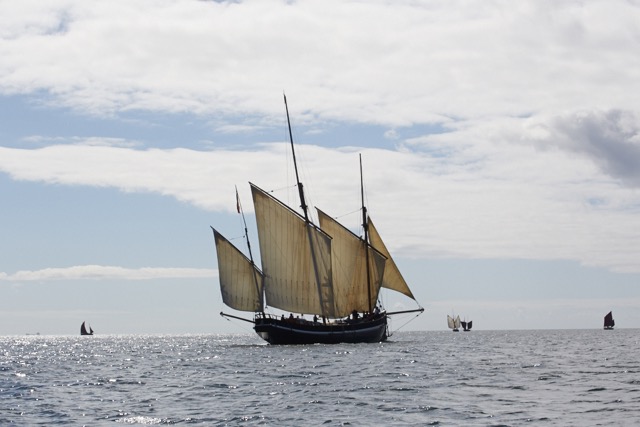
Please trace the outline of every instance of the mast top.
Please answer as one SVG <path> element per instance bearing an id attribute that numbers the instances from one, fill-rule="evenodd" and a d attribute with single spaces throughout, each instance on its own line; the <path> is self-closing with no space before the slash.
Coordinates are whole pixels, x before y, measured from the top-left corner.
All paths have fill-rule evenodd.
<path id="1" fill-rule="evenodd" d="M 304 192 L 302 183 L 300 182 L 294 145 L 293 140 L 289 114 L 286 96 L 287 95 L 283 93 L 287 119 L 288 129 L 293 158 L 295 172 L 298 190 L 299 195 L 301 204 L 300 206 L 303 210 L 305 221 L 310 224 L 310 221 L 308 215 L 308 208 L 305 202 Z"/>

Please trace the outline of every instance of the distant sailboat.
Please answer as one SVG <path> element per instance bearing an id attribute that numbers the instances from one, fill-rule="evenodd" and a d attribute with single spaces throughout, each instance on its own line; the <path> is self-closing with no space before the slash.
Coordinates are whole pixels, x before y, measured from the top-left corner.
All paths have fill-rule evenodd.
<path id="1" fill-rule="evenodd" d="M 447 319 L 448 327 L 454 332 L 458 332 L 461 325 L 461 321 L 459 315 L 454 318 L 451 316 L 447 315 Z"/>
<path id="2" fill-rule="evenodd" d="M 615 323 L 612 314 L 611 310 L 604 318 L 604 329 L 606 330 L 610 330 L 614 329 Z"/>
<path id="3" fill-rule="evenodd" d="M 468 322 L 465 320 L 460 322 L 464 331 L 470 331 L 472 328 L 472 321 L 468 321 Z"/>
<path id="4" fill-rule="evenodd" d="M 88 332 L 85 323 L 87 322 L 83 322 L 81 326 L 80 331 L 81 335 L 93 335 L 94 333 L 94 332 L 90 325 L 89 327 L 89 331 Z"/>

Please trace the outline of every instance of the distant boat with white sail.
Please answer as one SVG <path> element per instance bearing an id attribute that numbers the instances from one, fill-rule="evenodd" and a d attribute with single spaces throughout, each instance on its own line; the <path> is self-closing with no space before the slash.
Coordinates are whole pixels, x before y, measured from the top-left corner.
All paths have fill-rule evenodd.
<path id="1" fill-rule="evenodd" d="M 460 327 L 461 327 L 461 321 L 459 315 L 454 317 L 452 316 L 447 315 L 447 324 L 449 328 L 450 329 L 454 332 L 458 332 Z"/>

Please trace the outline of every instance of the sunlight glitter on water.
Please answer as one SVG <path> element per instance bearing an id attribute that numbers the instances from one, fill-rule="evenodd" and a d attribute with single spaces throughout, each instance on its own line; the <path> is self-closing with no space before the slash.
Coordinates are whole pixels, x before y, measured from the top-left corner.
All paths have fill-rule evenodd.
<path id="1" fill-rule="evenodd" d="M 613 331 L 590 330 L 570 331 L 475 331 L 470 333 L 428 332 L 397 333 L 390 342 L 378 344 L 287 346 L 266 346 L 255 336 L 95 336 L 88 340 L 77 337 L 0 337 L 0 424 L 31 425 L 105 425 L 113 423 L 148 425 L 186 423 L 232 425 L 262 424 L 283 426 L 318 425 L 516 425 L 538 421 L 551 426 L 610 424 L 629 425 L 640 423 L 640 364 L 637 359 L 638 331 L 621 329 Z"/>

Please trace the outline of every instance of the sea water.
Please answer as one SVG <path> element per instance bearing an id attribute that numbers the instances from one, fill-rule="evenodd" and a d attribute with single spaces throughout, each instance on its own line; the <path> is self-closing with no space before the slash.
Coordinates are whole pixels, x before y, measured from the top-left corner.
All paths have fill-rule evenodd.
<path id="1" fill-rule="evenodd" d="M 551 426 L 640 425 L 640 382 L 639 329 L 610 330 L 580 330 L 436 332 L 398 332 L 388 342 L 376 344 L 269 346 L 253 335 L 118 336 L 63 337 L 57 336 L 0 337 L 0 425 L 132 425 L 297 426 L 502 426 L 535 425 Z"/>

